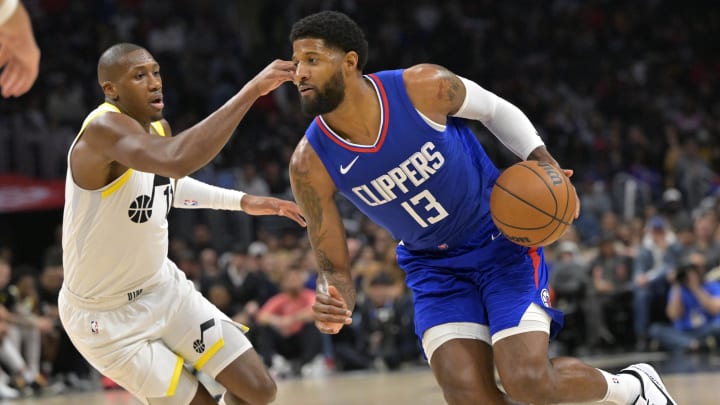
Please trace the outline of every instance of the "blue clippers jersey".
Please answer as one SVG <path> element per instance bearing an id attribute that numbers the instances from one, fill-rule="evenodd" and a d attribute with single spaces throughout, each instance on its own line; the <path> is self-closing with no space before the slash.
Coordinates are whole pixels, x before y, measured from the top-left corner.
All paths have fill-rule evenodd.
<path id="1" fill-rule="evenodd" d="M 366 76 L 374 84 L 381 106 L 381 117 L 380 133 L 374 145 L 359 145 L 350 143 L 333 132 L 318 115 L 309 127 L 305 136 L 322 161 L 339 191 L 372 220 L 386 229 L 409 249 L 447 248 L 470 237 L 472 231 L 489 219 L 489 197 L 492 186 L 499 173 L 482 148 L 476 137 L 461 119 L 448 117 L 445 132 L 440 132 L 430 127 L 418 113 L 408 97 L 402 77 L 402 70 L 380 72 Z"/>

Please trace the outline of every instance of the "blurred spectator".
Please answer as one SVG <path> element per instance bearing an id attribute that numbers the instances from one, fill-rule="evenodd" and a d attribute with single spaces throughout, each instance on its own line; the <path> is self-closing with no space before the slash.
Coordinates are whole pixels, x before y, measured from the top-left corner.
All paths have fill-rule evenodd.
<path id="1" fill-rule="evenodd" d="M 42 335 L 43 361 L 51 371 L 51 376 L 67 385 L 70 389 L 89 390 L 95 387 L 90 381 L 90 369 L 88 364 L 73 345 L 60 323 L 58 311 L 58 297 L 63 281 L 62 252 L 58 250 L 50 250 L 46 256 L 43 268 L 39 277 L 38 292 L 40 314 L 51 319 L 54 326 L 53 331 Z"/>
<path id="2" fill-rule="evenodd" d="M 707 338 L 715 338 L 714 344 L 720 341 L 720 281 L 705 281 L 705 268 L 704 257 L 699 253 L 694 253 L 688 258 L 687 262 L 679 267 L 669 293 L 666 310 L 668 318 L 672 321 L 672 327 L 662 323 L 654 323 L 650 330 L 651 337 L 659 342 L 661 346 L 669 350 L 693 352 L 708 347 Z"/>
<path id="3" fill-rule="evenodd" d="M 0 362 L 12 375 L 12 385 L 22 392 L 27 389 L 39 392 L 48 386 L 48 381 L 40 374 L 41 332 L 50 332 L 54 326 L 52 320 L 37 315 L 38 305 L 37 291 L 35 290 L 33 273 L 29 272 L 16 276 L 15 284 L 10 284 L 11 270 L 11 265 L 0 258 L 0 310 L 4 323 L 3 336 L 0 340 Z"/>
<path id="4" fill-rule="evenodd" d="M 273 294 L 276 288 L 258 267 L 256 262 L 252 259 L 243 246 L 236 244 L 228 254 L 227 264 L 213 283 L 223 285 L 228 290 L 231 300 L 230 313 L 225 313 L 234 320 L 250 327 L 250 336 L 255 344 L 255 318 L 259 309 Z"/>
<path id="5" fill-rule="evenodd" d="M 620 254 L 616 246 L 616 236 L 609 232 L 602 235 L 599 241 L 598 255 L 590 264 L 590 274 L 592 278 L 591 299 L 596 302 L 598 313 L 594 314 L 592 325 L 588 330 L 590 347 L 603 343 L 605 344 L 633 342 L 627 332 L 632 330 L 632 274 L 633 262 L 631 257 Z"/>
<path id="6" fill-rule="evenodd" d="M 580 253 L 577 243 L 568 240 L 558 243 L 556 250 L 557 259 L 551 269 L 549 285 L 553 292 L 553 306 L 564 312 L 566 333 L 559 335 L 557 341 L 565 345 L 568 352 L 574 353 L 578 350 L 588 349 L 586 345 L 588 333 L 587 329 L 591 327 L 587 320 L 594 319 L 593 315 L 599 312 L 596 308 L 589 307 L 593 302 L 588 300 L 588 294 L 590 290 L 590 280 L 583 264 L 580 260 Z"/>
<path id="7" fill-rule="evenodd" d="M 360 321 L 358 326 L 360 337 L 361 352 L 368 356 L 370 363 L 377 369 L 398 369 L 403 362 L 419 360 L 421 354 L 417 338 L 413 331 L 413 308 L 411 296 L 405 290 L 403 285 L 395 280 L 390 273 L 383 271 L 373 276 L 367 285 L 364 298 L 358 305 L 355 311 L 359 313 Z"/>
<path id="8" fill-rule="evenodd" d="M 720 265 L 720 241 L 715 239 L 715 232 L 718 228 L 718 221 L 716 212 L 708 209 L 697 212 L 694 222 L 695 243 L 691 246 L 691 251 L 698 252 L 703 254 L 708 268 L 713 268 Z"/>
<path id="9" fill-rule="evenodd" d="M 312 307 L 315 301 L 315 292 L 304 288 L 307 275 L 298 266 L 291 266 L 285 270 L 280 282 L 280 292 L 272 297 L 261 307 L 257 317 L 259 333 L 257 350 L 269 368 L 277 375 L 288 371 L 293 375 L 300 375 L 303 366 L 307 365 L 321 354 L 321 336 L 319 330 L 314 326 Z M 291 370 L 283 370 L 283 366 L 287 361 L 291 362 Z"/>
<path id="10" fill-rule="evenodd" d="M 637 256 L 633 272 L 633 306 L 634 330 L 636 335 L 637 349 L 644 350 L 647 346 L 647 332 L 652 321 L 663 317 L 656 314 L 663 314 L 661 309 L 664 305 L 666 293 L 669 285 L 667 279 L 677 263 L 680 254 L 675 235 L 668 227 L 666 220 L 658 215 L 649 219 L 646 232 Z"/>

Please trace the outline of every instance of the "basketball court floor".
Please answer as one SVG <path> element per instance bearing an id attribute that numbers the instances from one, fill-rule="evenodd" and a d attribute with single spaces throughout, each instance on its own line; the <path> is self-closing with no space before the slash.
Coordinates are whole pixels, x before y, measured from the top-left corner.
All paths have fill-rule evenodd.
<path id="1" fill-rule="evenodd" d="M 338 374 L 325 377 L 286 380 L 278 382 L 278 395 L 275 404 L 286 405 L 364 405 L 377 404 L 400 405 L 439 405 L 445 403 L 430 371 L 426 368 L 415 368 L 408 370 L 391 373 L 360 373 Z M 674 358 L 668 358 L 660 353 L 656 356 L 626 354 L 586 360 L 592 365 L 616 371 L 619 363 L 626 364 L 641 361 L 649 361 L 659 369 L 666 385 L 680 405 L 720 405 L 720 355 L 679 356 Z M 69 394 L 45 398 L 26 399 L 7 403 L 22 405 L 68 405 L 73 404 L 96 405 L 136 405 L 140 403 L 121 390 L 113 391 Z M 479 398 L 477 404 L 482 405 L 483 401 Z"/>

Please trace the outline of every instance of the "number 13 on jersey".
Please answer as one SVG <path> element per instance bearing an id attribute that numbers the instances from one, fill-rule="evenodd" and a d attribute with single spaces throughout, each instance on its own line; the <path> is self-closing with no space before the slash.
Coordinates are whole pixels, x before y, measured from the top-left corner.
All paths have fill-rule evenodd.
<path id="1" fill-rule="evenodd" d="M 444 208 L 428 190 L 423 190 L 423 191 L 401 204 L 401 205 L 420 226 L 425 228 L 442 220 L 449 215 L 448 213 Z"/>

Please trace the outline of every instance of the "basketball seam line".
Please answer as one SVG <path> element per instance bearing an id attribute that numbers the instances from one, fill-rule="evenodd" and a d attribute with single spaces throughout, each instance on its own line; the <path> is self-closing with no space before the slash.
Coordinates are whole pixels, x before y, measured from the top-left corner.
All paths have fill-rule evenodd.
<path id="1" fill-rule="evenodd" d="M 571 224 L 555 216 L 550 214 L 544 210 L 537 207 L 526 200 L 517 195 L 501 185 L 496 182 L 496 186 L 497 186 L 504 191 L 531 207 L 557 221 L 564 224 L 569 226 Z M 556 204 L 557 207 L 557 201 Z M 539 229 L 541 228 L 536 228 Z"/>

